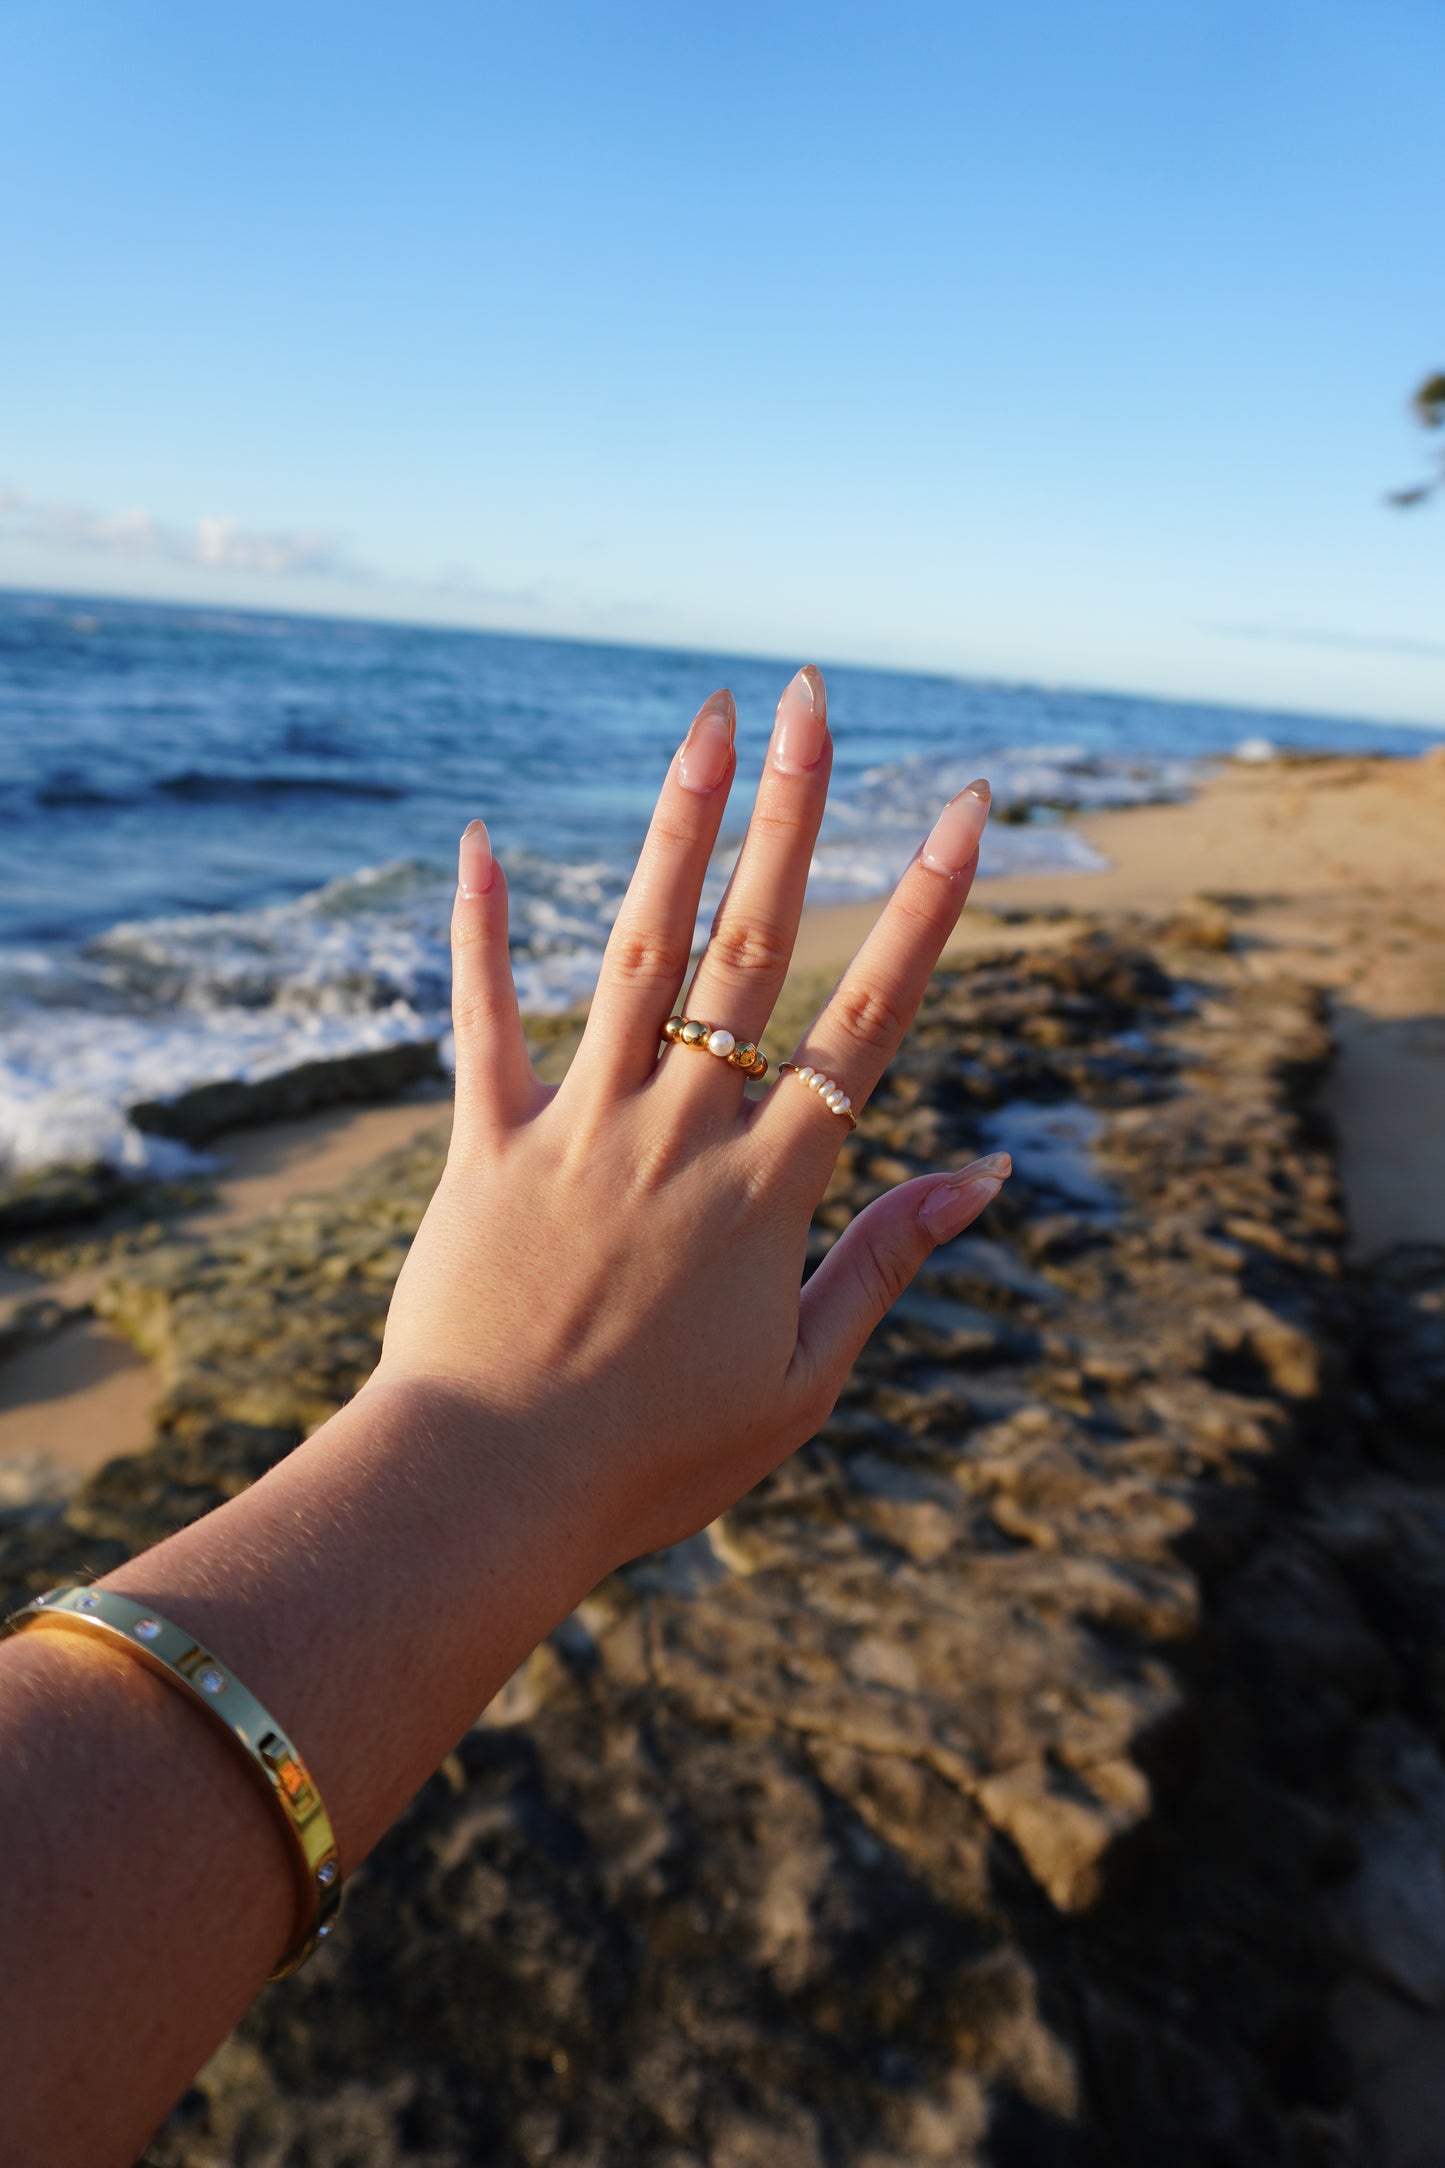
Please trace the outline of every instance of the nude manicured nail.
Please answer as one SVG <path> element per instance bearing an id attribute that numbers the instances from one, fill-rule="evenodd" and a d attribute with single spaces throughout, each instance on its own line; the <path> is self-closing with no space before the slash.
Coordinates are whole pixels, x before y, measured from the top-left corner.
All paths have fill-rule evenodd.
<path id="1" fill-rule="evenodd" d="M 917 1216 L 922 1228 L 936 1244 L 951 1239 L 965 1229 L 998 1194 L 1012 1170 L 1012 1160 L 1008 1153 L 996 1153 L 983 1157 L 937 1182 L 920 1205 Z"/>
<path id="2" fill-rule="evenodd" d="M 711 696 L 699 711 L 679 752 L 679 780 L 686 789 L 698 794 L 707 794 L 717 787 L 726 775 L 733 746 L 736 720 L 735 702 L 730 692 L 724 689 Z"/>
<path id="3" fill-rule="evenodd" d="M 468 899 L 483 895 L 490 889 L 494 876 L 494 862 L 488 831 L 480 818 L 469 823 L 460 840 L 458 866 L 458 884 L 461 895 Z"/>
<path id="4" fill-rule="evenodd" d="M 779 703 L 771 750 L 773 765 L 786 774 L 802 774 L 816 767 L 826 749 L 828 736 L 826 690 L 821 673 L 810 664 L 800 670 L 786 688 Z"/>
<path id="5" fill-rule="evenodd" d="M 991 791 L 987 780 L 979 779 L 972 783 L 944 808 L 922 848 L 921 862 L 930 869 L 952 877 L 967 867 L 978 847 L 991 805 Z"/>

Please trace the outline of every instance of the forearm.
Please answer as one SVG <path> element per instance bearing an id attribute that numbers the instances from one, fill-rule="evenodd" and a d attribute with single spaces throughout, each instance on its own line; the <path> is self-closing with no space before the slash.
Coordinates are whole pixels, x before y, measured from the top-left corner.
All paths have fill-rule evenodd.
<path id="1" fill-rule="evenodd" d="M 0 1851 L 6 1888 L 0 1994 L 0 2054 L 7 2068 L 6 2139 L 19 2159 L 127 2164 L 197 2068 L 245 2010 L 295 1926 L 295 1883 L 279 1821 L 231 1744 L 172 1688 L 124 1655 L 73 1635 L 28 1633 L 0 1647 Z M 600 1566 L 545 1453 L 527 1439 L 481 1422 L 462 1396 L 377 1381 L 254 1489 L 107 1577 L 102 1585 L 142 1599 L 214 1649 L 297 1739 L 326 1802 L 349 1873 L 514 1668 L 589 1586 Z"/>

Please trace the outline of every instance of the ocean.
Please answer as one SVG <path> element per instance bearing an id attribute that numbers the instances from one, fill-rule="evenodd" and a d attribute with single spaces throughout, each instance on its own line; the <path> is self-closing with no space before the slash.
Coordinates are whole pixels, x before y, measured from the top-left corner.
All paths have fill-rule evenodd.
<path id="1" fill-rule="evenodd" d="M 446 1032 L 447 934 L 458 832 L 476 814 L 486 819 L 511 884 L 514 964 L 524 1008 L 561 1009 L 587 994 L 659 782 L 697 704 L 722 682 L 738 697 L 740 780 L 703 904 L 709 912 L 734 854 L 788 662 L 517 636 L 0 593 L 0 1171 L 91 1159 L 168 1174 L 190 1163 L 184 1146 L 135 1130 L 126 1110 L 210 1080 L 266 1075 L 318 1057 Z M 1029 685 L 834 666 L 821 656 L 836 746 L 832 800 L 812 869 L 812 899 L 874 896 L 890 885 L 942 801 L 981 772 L 992 778 L 997 811 L 983 850 L 985 872 L 1096 865 L 1069 812 L 1186 794 L 1205 763 L 1281 749 L 1412 754 L 1432 740 L 1426 731 Z"/>

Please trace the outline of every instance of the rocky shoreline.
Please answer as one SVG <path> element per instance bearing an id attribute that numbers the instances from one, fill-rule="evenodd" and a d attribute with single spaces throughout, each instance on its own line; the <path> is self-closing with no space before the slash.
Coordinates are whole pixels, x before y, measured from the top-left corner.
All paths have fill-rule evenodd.
<path id="1" fill-rule="evenodd" d="M 896 1179 L 1013 1139 L 1020 1171 L 981 1233 L 947 1246 L 874 1337 L 825 1432 L 709 1532 L 606 1583 L 531 1659 L 357 1876 L 340 1932 L 302 1976 L 265 1993 L 145 2155 L 150 2168 L 498 2164 L 498 2168 L 915 2168 L 915 2163 L 1378 2168 L 1392 2102 L 1371 2092 L 1370 2053 L 1445 2009 L 1445 1764 L 1445 1253 L 1401 1250 L 1366 1277 L 1345 1270 L 1331 1138 L 1317 1108 L 1331 1047 L 1318 996 L 1236 951 L 1228 914 L 1214 906 L 944 973 L 845 1155 L 813 1228 L 815 1258 L 859 1207 Z M 157 1361 L 167 1382 L 152 1450 L 102 1467 L 70 1499 L 0 1514 L 0 1604 L 76 1571 L 99 1571 L 250 1483 L 358 1386 L 374 1360 L 390 1288 L 440 1165 L 441 1141 L 402 1152 L 341 1196 L 304 1201 L 221 1240 L 139 1243 L 116 1259 L 97 1305 Z"/>

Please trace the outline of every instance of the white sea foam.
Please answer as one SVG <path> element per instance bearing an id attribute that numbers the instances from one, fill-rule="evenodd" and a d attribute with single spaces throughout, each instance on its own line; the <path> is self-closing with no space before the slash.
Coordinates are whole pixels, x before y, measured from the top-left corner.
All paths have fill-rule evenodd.
<path id="1" fill-rule="evenodd" d="M 447 1034 L 451 876 L 425 863 L 401 860 L 359 870 L 289 902 L 250 910 L 163 917 L 118 924 L 76 951 L 15 950 L 0 956 L 0 1166 L 21 1170 L 59 1161 L 93 1161 L 165 1175 L 195 1162 L 182 1145 L 138 1131 L 127 1110 L 223 1078 L 254 1081 L 308 1062 Z M 992 764 L 997 818 L 985 837 L 985 872 L 1095 868 L 1104 863 L 1062 816 L 1061 809 L 1178 794 L 1188 771 L 1097 760 L 1077 747 L 1059 745 Z M 524 1010 L 559 1011 L 589 996 L 625 881 L 625 867 L 602 858 L 563 864 L 523 852 L 508 857 L 514 973 Z M 810 897 L 819 902 L 871 897 L 891 888 L 943 802 L 973 779 L 970 767 L 923 755 L 870 768 L 831 807 L 813 860 Z M 698 928 L 701 940 L 730 869 L 732 849 L 720 852 L 707 881 Z M 1010 810 L 1028 807 L 1027 823 L 1010 823 Z"/>
<path id="2" fill-rule="evenodd" d="M 19 950 L 0 960 L 0 1166 L 13 1172 L 58 1162 L 105 1162 L 130 1171 L 169 1174 L 195 1162 L 182 1146 L 137 1130 L 127 1110 L 218 1080 L 256 1081 L 308 1062 L 434 1037 L 448 1053 L 450 880 L 424 865 L 397 863 L 363 870 L 286 904 L 246 912 L 201 914 L 120 924 L 70 956 Z M 511 869 L 516 975 L 524 1008 L 564 1009 L 590 992 L 622 881 L 602 864 L 546 869 L 524 858 Z"/>
<path id="3" fill-rule="evenodd" d="M 979 869 L 984 876 L 1030 872 L 1101 870 L 1106 861 L 1067 820 L 1074 811 L 1171 799 L 1186 795 L 1195 772 L 1192 763 L 1130 760 L 1100 756 L 1077 744 L 1060 743 L 996 757 L 988 763 L 995 813 L 983 839 Z M 891 888 L 944 803 L 976 778 L 977 763 L 933 754 L 913 755 L 867 769 L 850 789 L 831 803 L 813 862 L 810 896 L 816 901 L 843 901 L 875 896 Z"/>

